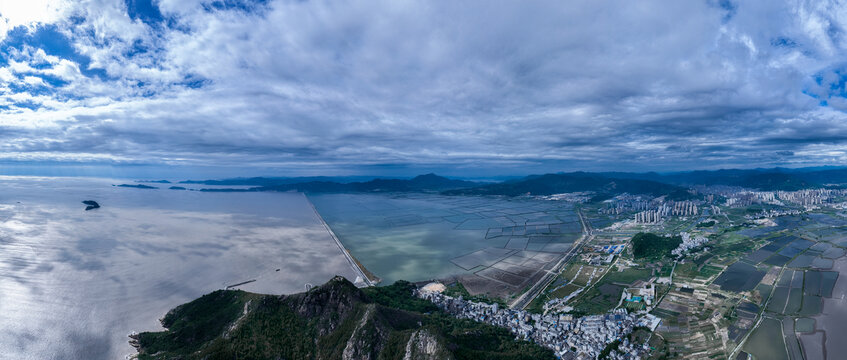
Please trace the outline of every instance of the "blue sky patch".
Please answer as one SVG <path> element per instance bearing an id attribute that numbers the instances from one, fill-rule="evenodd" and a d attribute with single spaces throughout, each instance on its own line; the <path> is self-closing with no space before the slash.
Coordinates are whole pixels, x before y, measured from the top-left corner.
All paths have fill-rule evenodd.
<path id="1" fill-rule="evenodd" d="M 269 0 L 215 0 L 203 5 L 207 11 L 222 10 L 222 11 L 235 10 L 249 13 L 260 12 L 265 9 L 269 2 Z"/>
<path id="2" fill-rule="evenodd" d="M 73 48 L 69 39 L 59 31 L 56 25 L 43 25 L 37 27 L 34 31 L 30 31 L 26 28 L 21 26 L 14 29 L 8 33 L 6 40 L 0 43 L 0 48 L 3 54 L 1 57 L 4 66 L 8 64 L 7 58 L 9 51 L 13 48 L 20 49 L 27 45 L 37 49 L 43 49 L 46 54 L 70 60 L 78 64 L 82 74 L 89 77 L 97 76 L 102 79 L 107 79 L 109 78 L 105 70 L 96 68 L 88 69 L 91 62 L 90 58 L 79 53 Z"/>

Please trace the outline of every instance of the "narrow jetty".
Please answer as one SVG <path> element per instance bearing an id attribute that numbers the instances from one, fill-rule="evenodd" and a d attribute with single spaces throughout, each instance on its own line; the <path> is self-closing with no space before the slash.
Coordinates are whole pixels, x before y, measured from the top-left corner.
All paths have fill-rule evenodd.
<path id="1" fill-rule="evenodd" d="M 306 195 L 302 193 L 307 202 L 313 210 L 316 216 L 334 241 L 358 276 L 366 286 L 376 286 L 376 281 L 372 280 L 366 273 L 362 266 L 352 256 L 322 217 L 314 205 Z"/>
<path id="2" fill-rule="evenodd" d="M 236 287 L 250 283 L 257 281 L 256 279 L 253 279 L 249 280 L 234 284 L 226 286 L 225 290 L 229 290 Z"/>

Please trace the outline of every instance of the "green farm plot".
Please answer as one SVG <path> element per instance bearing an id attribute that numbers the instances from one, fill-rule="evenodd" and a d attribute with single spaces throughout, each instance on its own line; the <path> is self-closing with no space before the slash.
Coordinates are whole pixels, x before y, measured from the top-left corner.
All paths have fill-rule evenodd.
<path id="1" fill-rule="evenodd" d="M 664 263 L 663 263 L 661 268 L 658 274 L 659 277 L 666 277 L 670 276 L 674 264 L 671 262 L 666 262 Z"/>
<path id="2" fill-rule="evenodd" d="M 722 238 L 721 245 L 725 245 L 741 243 L 749 242 L 749 238 L 746 236 L 736 233 L 729 233 Z"/>
<path id="3" fill-rule="evenodd" d="M 681 313 L 661 308 L 656 308 L 650 312 L 654 315 L 664 319 L 669 319 L 678 317 Z"/>
<path id="4" fill-rule="evenodd" d="M 721 267 L 706 264 L 700 270 L 700 277 L 707 278 L 714 276 L 722 272 L 724 269 Z"/>
<path id="5" fill-rule="evenodd" d="M 632 312 L 643 310 L 644 310 L 646 306 L 643 302 L 633 302 L 625 301 L 624 304 L 624 308 Z"/>
<path id="6" fill-rule="evenodd" d="M 624 287 L 607 283 L 605 283 L 595 285 L 580 295 L 577 301 L 572 305 L 576 311 L 588 314 L 603 314 L 614 308 L 618 303 L 621 297 Z"/>
<path id="7" fill-rule="evenodd" d="M 748 237 L 734 233 L 728 233 L 730 234 L 723 235 L 718 242 L 710 252 L 712 254 L 716 256 L 726 256 L 730 255 L 731 257 L 742 256 L 750 252 L 757 247 L 757 241 L 751 241 Z"/>
<path id="8" fill-rule="evenodd" d="M 714 257 L 711 254 L 703 253 L 702 256 L 697 256 L 697 257 L 693 259 L 693 262 L 699 266 L 702 266 Z"/>
<path id="9" fill-rule="evenodd" d="M 467 300 L 486 303 L 492 304 L 497 303 L 501 305 L 506 305 L 501 299 L 497 298 L 490 298 L 484 294 L 476 295 L 471 295 L 465 287 L 461 282 L 457 282 L 449 285 L 448 284 L 443 294 L 450 296 L 455 297 L 461 296 Z"/>
<path id="10" fill-rule="evenodd" d="M 687 262 L 682 264 L 678 264 L 674 274 L 681 277 L 692 279 L 696 278 L 707 279 L 713 276 L 720 274 L 725 268 L 709 264 L 700 266 L 694 262 Z"/>
<path id="11" fill-rule="evenodd" d="M 597 282 L 600 276 L 602 276 L 604 269 L 599 267 L 584 266 L 581 271 L 578 275 L 571 283 L 581 286 L 587 286 L 590 279 L 593 282 Z M 593 277 L 591 276 L 593 272 Z"/>
<path id="12" fill-rule="evenodd" d="M 684 263 L 679 263 L 674 271 L 674 276 L 677 276 L 687 278 L 695 278 L 699 273 L 696 264 L 689 262 Z"/>
<path id="13" fill-rule="evenodd" d="M 580 265 L 572 263 L 568 265 L 567 265 L 566 269 L 559 275 L 559 278 L 564 281 L 567 282 L 571 281 L 577 274 L 577 273 L 580 269 Z"/>
<path id="14" fill-rule="evenodd" d="M 581 288 L 581 287 L 573 284 L 569 284 L 562 287 L 556 289 L 549 294 L 550 299 L 559 298 L 564 298 Z"/>
<path id="15" fill-rule="evenodd" d="M 650 279 L 652 271 L 648 269 L 640 269 L 630 268 L 620 271 L 610 270 L 607 274 L 602 281 L 606 283 L 631 284 L 638 280 L 642 280 L 646 281 Z"/>

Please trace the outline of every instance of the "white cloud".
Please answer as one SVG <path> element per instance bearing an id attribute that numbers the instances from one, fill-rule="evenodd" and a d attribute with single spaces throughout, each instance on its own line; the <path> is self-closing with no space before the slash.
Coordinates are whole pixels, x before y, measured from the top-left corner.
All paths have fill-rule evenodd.
<path id="1" fill-rule="evenodd" d="M 45 74 L 53 75 L 64 80 L 78 80 L 82 75 L 79 68 L 78 64 L 71 61 L 64 59 L 62 59 L 57 63 L 50 69 L 44 71 Z"/>
<path id="2" fill-rule="evenodd" d="M 22 26 L 32 29 L 39 24 L 51 24 L 67 16 L 69 9 L 72 5 L 70 1 L 62 0 L 6 0 L 0 2 L 0 41 L 5 39 L 7 32 L 15 27 Z"/>
<path id="3" fill-rule="evenodd" d="M 586 166 L 630 162 L 655 166 L 718 166 L 723 162 L 760 165 L 778 150 L 796 151 L 791 161 L 822 162 L 809 147 L 843 146 L 847 136 L 818 129 L 845 121 L 844 100 L 826 86 L 842 81 L 834 70 L 845 58 L 847 19 L 843 2 L 801 2 L 755 1 L 739 3 L 732 14 L 710 2 L 678 3 L 646 1 L 617 4 L 589 1 L 573 3 L 404 2 L 274 1 L 255 10 L 204 10 L 204 1 L 158 1 L 167 23 L 151 25 L 129 16 L 123 1 L 87 0 L 43 18 L 19 15 L 28 24 L 53 23 L 71 40 L 73 49 L 91 62 L 85 65 L 71 57 L 31 46 L 18 49 L 0 71 L 0 82 L 45 85 L 42 78 L 64 80 L 51 94 L 0 95 L 7 104 L 22 101 L 43 106 L 35 110 L 13 106 L 5 113 L 0 109 L 0 127 L 13 130 L 20 150 L 113 154 L 122 158 L 154 162 L 164 158 L 199 164 L 261 163 L 266 164 L 378 164 L 382 163 L 575 164 Z M 818 100 L 802 91 L 831 99 L 829 108 L 821 109 Z M 81 20 L 71 25 L 67 13 Z M 823 87 L 813 77 L 821 72 Z"/>
<path id="4" fill-rule="evenodd" d="M 7 68 L 3 67 L 1 68 L 0 69 L 0 83 L 7 83 L 11 82 L 15 80 L 15 76 L 11 73 L 13 72 Z"/>
<path id="5" fill-rule="evenodd" d="M 32 86 L 46 86 L 46 84 L 43 80 L 42 78 L 34 76 L 26 76 L 23 78 L 23 82 Z"/>

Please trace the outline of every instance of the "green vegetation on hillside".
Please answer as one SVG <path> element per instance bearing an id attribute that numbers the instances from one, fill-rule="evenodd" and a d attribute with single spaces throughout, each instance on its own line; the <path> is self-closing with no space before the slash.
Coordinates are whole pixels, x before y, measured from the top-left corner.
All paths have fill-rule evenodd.
<path id="1" fill-rule="evenodd" d="M 537 176 L 530 176 L 520 180 L 493 184 L 469 188 L 450 190 L 443 193 L 451 195 L 498 195 L 515 196 L 527 194 L 536 195 L 549 195 L 559 193 L 591 191 L 600 194 L 618 194 L 622 193 L 645 194 L 656 196 L 665 196 L 669 199 L 675 200 L 686 199 L 695 197 L 684 188 L 678 186 L 646 180 L 614 178 L 607 178 L 593 173 L 569 173 L 567 174 L 548 174 Z"/>
<path id="2" fill-rule="evenodd" d="M 620 339 L 618 339 L 608 344 L 607 345 L 601 352 L 598 356 L 598 359 L 608 359 L 611 354 L 612 351 L 617 351 L 618 348 L 621 344 L 622 343 Z"/>
<path id="3" fill-rule="evenodd" d="M 695 226 L 698 228 L 706 228 L 714 226 L 717 223 L 713 220 L 711 221 L 707 221 L 700 223 Z"/>
<path id="4" fill-rule="evenodd" d="M 632 239 L 633 256 L 637 259 L 658 259 L 671 256 L 671 251 L 679 246 L 682 242 L 682 238 L 679 236 L 675 236 L 671 237 L 661 236 L 651 233 L 637 233 Z"/>
<path id="5" fill-rule="evenodd" d="M 453 284 L 448 285 L 444 293 L 444 294 L 449 296 L 456 297 L 462 296 L 463 299 L 476 302 L 481 302 L 485 303 L 492 304 L 496 303 L 502 306 L 507 306 L 506 302 L 501 299 L 497 298 L 493 298 L 483 295 L 471 295 L 467 290 L 461 283 L 457 281 Z"/>
<path id="6" fill-rule="evenodd" d="M 553 359 L 553 352 L 530 342 L 517 340 L 508 330 L 468 320 L 457 319 L 442 312 L 430 302 L 412 296 L 413 284 L 401 280 L 390 286 L 359 289 L 343 278 L 337 277 L 326 284 L 301 294 L 282 296 L 253 294 L 241 291 L 219 290 L 171 310 L 162 321 L 167 331 L 141 333 L 133 337 L 140 359 L 338 359 L 345 355 L 357 358 L 386 359 L 400 359 L 409 354 L 429 353 L 437 358 L 518 360 Z"/>
<path id="7" fill-rule="evenodd" d="M 136 338 L 138 345 L 144 348 L 145 352 L 150 354 L 163 353 L 168 353 L 174 356 L 185 356 L 191 353 L 193 349 L 211 341 L 220 335 L 229 324 L 236 320 L 247 302 L 260 296 L 237 290 L 227 291 L 219 290 L 203 296 L 200 298 L 171 310 L 161 321 L 163 327 L 168 328 L 169 332 L 159 332 L 141 333 Z M 182 316 L 182 314 L 191 314 L 191 317 Z M 142 356 L 139 359 L 153 358 Z"/>
<path id="8" fill-rule="evenodd" d="M 298 183 L 270 184 L 250 189 L 253 191 L 289 191 L 293 190 L 307 192 L 402 192 L 435 191 L 473 187 L 478 185 L 477 183 L 468 181 L 445 178 L 434 174 L 424 174 L 411 179 L 374 179 L 369 181 L 363 182 L 340 183 L 331 181 L 313 181 Z"/>
<path id="9" fill-rule="evenodd" d="M 384 306 L 397 309 L 413 312 L 426 313 L 430 313 L 438 311 L 438 307 L 430 301 L 411 296 L 412 292 L 417 286 L 407 281 L 400 280 L 389 286 L 377 287 L 370 287 L 361 289 L 372 301 Z"/>
<path id="10" fill-rule="evenodd" d="M 622 271 L 615 270 L 617 269 L 610 270 L 602 280 L 602 282 L 624 284 L 631 284 L 638 280 L 646 281 L 650 279 L 652 272 L 648 269 L 643 269 L 629 268 Z"/>

